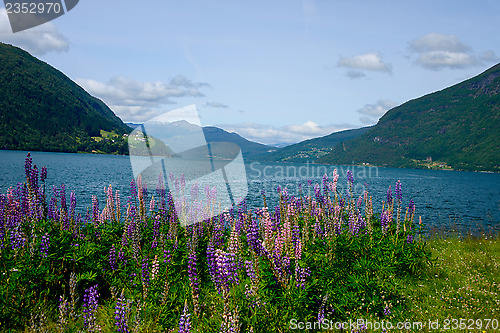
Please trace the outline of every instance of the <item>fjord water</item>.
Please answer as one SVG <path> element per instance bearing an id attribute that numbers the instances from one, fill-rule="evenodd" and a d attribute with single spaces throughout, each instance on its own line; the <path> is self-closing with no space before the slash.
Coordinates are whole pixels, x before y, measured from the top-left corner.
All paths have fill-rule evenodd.
<path id="1" fill-rule="evenodd" d="M 262 192 L 265 192 L 268 206 L 273 206 L 278 202 L 277 187 L 285 189 L 289 195 L 310 194 L 314 196 L 314 183 L 320 183 L 325 172 L 331 180 L 333 170 L 337 169 L 339 175 L 338 190 L 345 194 L 347 189 L 347 169 L 352 171 L 355 181 L 354 192 L 356 197 L 362 195 L 366 186 L 373 199 L 374 211 L 380 212 L 389 186 L 394 190 L 397 179 L 401 181 L 403 192 L 403 212 L 412 198 L 416 205 L 416 216 L 421 216 L 427 231 L 437 228 L 443 231 L 450 230 L 472 231 L 474 233 L 485 231 L 500 231 L 500 174 L 472 172 L 409 169 L 340 166 L 305 164 L 246 162 L 249 194 L 246 198 L 248 207 L 259 208 L 263 205 Z M 33 163 L 40 169 L 44 165 L 48 168 L 47 193 L 51 195 L 53 186 L 65 185 L 67 195 L 74 190 L 76 195 L 78 211 L 84 214 L 91 205 L 91 196 L 96 195 L 100 202 L 100 209 L 104 208 L 104 188 L 111 184 L 114 189 L 120 191 L 122 204 L 126 204 L 130 191 L 130 183 L 133 177 L 129 156 L 32 152 Z M 27 152 L 19 151 L 0 151 L 0 193 L 5 194 L 8 188 L 24 181 L 24 162 Z M 147 184 L 149 197 L 155 193 L 156 184 Z M 308 180 L 313 181 L 310 186 Z"/>

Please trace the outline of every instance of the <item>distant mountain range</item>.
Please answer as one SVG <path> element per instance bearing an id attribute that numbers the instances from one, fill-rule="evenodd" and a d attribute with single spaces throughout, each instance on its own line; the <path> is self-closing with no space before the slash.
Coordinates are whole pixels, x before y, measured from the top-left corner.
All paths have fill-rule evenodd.
<path id="1" fill-rule="evenodd" d="M 361 164 L 365 163 L 383 166 L 399 167 L 450 168 L 461 170 L 479 170 L 500 171 L 500 63 L 478 75 L 453 86 L 407 102 L 388 111 L 376 125 L 360 136 L 335 146 L 331 152 L 317 160 L 318 163 L 351 164 Z"/>
<path id="2" fill-rule="evenodd" d="M 397 167 L 405 167 L 500 171 L 500 63 L 480 75 L 448 88 L 407 102 L 388 111 L 375 126 L 343 131 L 279 148 L 250 141 L 235 133 L 230 133 L 220 128 L 209 126 L 202 128 L 207 142 L 229 142 L 238 145 L 247 160 L 286 162 L 311 162 L 333 164 L 362 164 Z M 127 154 L 128 150 L 127 133 L 141 124 L 125 124 L 100 100 L 92 96 L 58 70 L 32 56 L 19 48 L 0 43 L 0 149 Z M 184 122 L 177 122 L 168 129 L 170 137 L 178 132 L 198 131 L 200 127 Z"/>
<path id="3" fill-rule="evenodd" d="M 332 151 L 333 147 L 346 141 L 357 137 L 367 132 L 372 127 L 364 127 L 362 128 L 335 132 L 326 136 L 311 139 L 287 146 L 280 149 L 275 149 L 271 152 L 263 154 L 256 158 L 265 161 L 284 162 L 293 162 L 300 163 L 309 161 L 314 162 L 320 157 L 325 155 Z"/>
<path id="4" fill-rule="evenodd" d="M 240 147 L 242 154 L 246 159 L 253 160 L 265 154 L 269 151 L 273 151 L 277 148 L 247 140 L 236 133 L 230 133 L 217 127 L 211 126 L 206 126 L 202 128 L 207 143 L 218 142 L 228 142 L 233 143 Z M 155 136 L 155 132 L 162 133 L 168 132 L 168 137 L 179 135 L 186 136 L 199 130 L 199 126 L 183 121 L 178 121 L 167 125 L 163 124 L 158 124 L 157 130 L 154 123 L 148 123 L 146 131 L 151 130 L 151 135 Z M 142 124 L 137 123 L 127 123 L 127 125 L 134 129 Z M 160 137 L 161 133 L 156 135 Z"/>
<path id="5" fill-rule="evenodd" d="M 37 59 L 21 49 L 0 42 L 0 149 L 57 151 L 64 152 L 74 152 L 81 151 L 85 152 L 126 153 L 127 147 L 123 135 L 129 132 L 129 128 L 100 100 L 92 96 L 62 73 L 51 66 Z"/>

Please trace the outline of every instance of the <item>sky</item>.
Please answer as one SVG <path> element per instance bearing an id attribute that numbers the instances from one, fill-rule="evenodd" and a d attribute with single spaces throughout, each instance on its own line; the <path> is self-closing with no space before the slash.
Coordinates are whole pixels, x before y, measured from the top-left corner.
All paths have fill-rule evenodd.
<path id="1" fill-rule="evenodd" d="M 312 0 L 292 1 L 174 1 L 82 0 L 72 10 L 50 22 L 22 32 L 12 33 L 4 6 L 0 8 L 0 41 L 20 47 L 61 71 L 91 94 L 101 99 L 125 122 L 141 123 L 169 111 L 192 104 L 196 105 L 203 126 L 214 125 L 260 143 L 271 144 L 292 143 L 342 130 L 375 124 L 386 111 L 407 101 L 450 86 L 481 73 L 500 61 L 500 1 L 450 1 L 446 0 L 390 1 L 326 1 Z"/>

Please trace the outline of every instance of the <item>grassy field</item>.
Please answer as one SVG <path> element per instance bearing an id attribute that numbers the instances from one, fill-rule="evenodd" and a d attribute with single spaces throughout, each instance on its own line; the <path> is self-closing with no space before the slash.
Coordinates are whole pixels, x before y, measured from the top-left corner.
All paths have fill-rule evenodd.
<path id="1" fill-rule="evenodd" d="M 437 236 L 428 240 L 428 246 L 432 254 L 431 265 L 420 279 L 414 279 L 408 284 L 401 280 L 401 289 L 408 303 L 408 311 L 403 317 L 408 320 L 426 322 L 438 320 L 440 324 L 444 325 L 446 319 L 466 319 L 465 323 L 468 329 L 456 331 L 500 331 L 500 326 L 498 322 L 492 322 L 486 329 L 487 319 L 500 321 L 500 241 L 497 235 L 484 235 L 479 237 Z M 491 326 L 496 326 L 496 330 Z"/>

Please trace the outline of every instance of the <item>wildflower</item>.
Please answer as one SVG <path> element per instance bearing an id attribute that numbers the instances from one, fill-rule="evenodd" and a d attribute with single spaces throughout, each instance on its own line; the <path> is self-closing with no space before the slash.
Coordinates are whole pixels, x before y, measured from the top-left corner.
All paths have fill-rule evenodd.
<path id="1" fill-rule="evenodd" d="M 386 306 L 384 309 L 384 316 L 389 316 L 391 313 L 389 306 Z"/>
<path id="2" fill-rule="evenodd" d="M 390 185 L 387 191 L 387 204 L 390 205 L 391 205 L 393 200 L 391 187 Z"/>
<path id="3" fill-rule="evenodd" d="M 115 324 L 117 327 L 117 331 L 119 332 L 128 333 L 130 332 L 128 326 L 128 319 L 130 312 L 130 305 L 131 301 L 130 300 L 126 300 L 122 292 L 120 296 L 117 301 L 117 303 L 115 307 L 115 320 L 116 320 Z"/>
<path id="4" fill-rule="evenodd" d="M 97 284 L 85 290 L 83 302 L 83 311 L 84 325 L 88 332 L 100 332 L 101 330 L 100 326 L 97 323 L 96 314 L 98 306 L 98 302 L 99 296 L 97 290 L 98 286 Z"/>
<path id="5" fill-rule="evenodd" d="M 50 237 L 48 233 L 46 233 L 42 236 L 41 240 L 40 249 L 40 256 L 46 258 L 48 255 L 48 253 L 50 245 Z"/>
<path id="6" fill-rule="evenodd" d="M 396 184 L 396 188 L 395 192 L 396 194 L 396 199 L 398 202 L 399 204 L 402 200 L 402 194 L 401 183 L 399 179 Z"/>
<path id="7" fill-rule="evenodd" d="M 156 254 L 155 257 L 153 261 L 152 266 L 151 278 L 153 281 L 158 274 L 159 272 L 159 264 L 158 257 Z"/>
<path id="8" fill-rule="evenodd" d="M 179 333 L 189 333 L 191 329 L 191 324 L 189 310 L 187 306 L 187 301 L 186 301 L 184 306 L 183 313 L 180 318 L 179 325 Z"/>
<path id="9" fill-rule="evenodd" d="M 406 242 L 408 244 L 412 244 L 413 242 L 413 236 L 410 234 L 408 234 Z"/>
<path id="10" fill-rule="evenodd" d="M 114 244 L 113 244 L 110 249 L 109 254 L 109 263 L 112 271 L 116 270 L 117 268 L 116 256 L 116 252 Z"/>
<path id="11" fill-rule="evenodd" d="M 47 169 L 45 166 L 41 168 L 40 174 L 40 178 L 42 182 L 46 182 L 45 181 L 47 178 Z"/>

